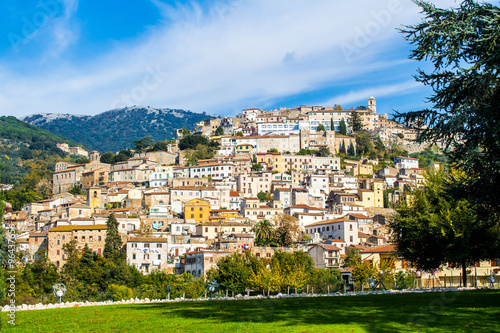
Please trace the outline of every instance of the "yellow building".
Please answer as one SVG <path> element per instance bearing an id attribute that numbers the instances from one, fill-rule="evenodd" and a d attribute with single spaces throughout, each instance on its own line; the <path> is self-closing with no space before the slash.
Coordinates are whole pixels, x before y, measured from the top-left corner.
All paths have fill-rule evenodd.
<path id="1" fill-rule="evenodd" d="M 87 196 L 87 200 L 89 205 L 91 209 L 91 213 L 96 213 L 96 209 L 99 213 L 99 209 L 104 206 L 103 205 L 101 193 L 101 188 L 97 187 L 92 187 L 88 189 Z"/>
<path id="2" fill-rule="evenodd" d="M 377 180 L 372 183 L 374 194 L 374 207 L 378 207 L 383 208 L 384 206 L 384 199 L 383 197 L 384 185 L 383 181 L 382 181 Z"/>
<path id="3" fill-rule="evenodd" d="M 233 219 L 239 217 L 239 210 L 218 209 L 216 209 L 210 211 L 210 220 L 213 221 L 225 221 Z"/>
<path id="4" fill-rule="evenodd" d="M 187 222 L 194 222 L 199 223 L 209 221 L 210 213 L 210 203 L 208 200 L 200 199 L 193 199 L 185 203 L 184 212 L 184 217 Z"/>

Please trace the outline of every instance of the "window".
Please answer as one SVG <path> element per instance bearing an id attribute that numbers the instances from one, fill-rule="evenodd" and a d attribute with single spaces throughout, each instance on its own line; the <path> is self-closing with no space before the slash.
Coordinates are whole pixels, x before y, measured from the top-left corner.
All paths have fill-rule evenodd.
<path id="1" fill-rule="evenodd" d="M 63 235 L 62 238 L 62 240 L 65 240 L 65 235 Z"/>
<path id="2" fill-rule="evenodd" d="M 160 243 L 158 243 L 157 246 L 157 248 L 162 248 L 162 244 Z"/>
<path id="3" fill-rule="evenodd" d="M 161 254 L 158 254 L 158 258 L 160 261 L 161 258 Z"/>
<path id="4" fill-rule="evenodd" d="M 202 218 L 203 216 L 203 214 L 199 214 L 199 217 Z"/>
<path id="5" fill-rule="evenodd" d="M 149 248 L 150 246 L 150 245 L 145 243 L 144 246 L 144 248 Z"/>
<path id="6" fill-rule="evenodd" d="M 191 214 L 191 218 L 194 218 L 194 214 Z"/>
<path id="7" fill-rule="evenodd" d="M 57 245 L 60 245 L 60 240 L 57 240 Z"/>
<path id="8" fill-rule="evenodd" d="M 136 254 L 133 254 L 132 256 L 132 260 L 133 258 L 135 260 L 136 258 Z"/>
<path id="9" fill-rule="evenodd" d="M 353 236 L 350 236 L 350 242 L 353 242 Z"/>
<path id="10" fill-rule="evenodd" d="M 149 254 L 144 254 L 144 260 L 149 260 Z"/>
<path id="11" fill-rule="evenodd" d="M 60 255 L 60 250 L 57 250 L 57 255 Z"/>

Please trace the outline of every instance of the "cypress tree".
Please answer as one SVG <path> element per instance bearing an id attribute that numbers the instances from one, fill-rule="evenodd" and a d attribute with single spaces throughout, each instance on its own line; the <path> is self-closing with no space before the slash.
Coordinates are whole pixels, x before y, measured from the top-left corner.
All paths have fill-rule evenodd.
<path id="1" fill-rule="evenodd" d="M 118 263 L 124 258 L 121 252 L 122 246 L 122 242 L 121 237 L 118 231 L 118 226 L 119 224 L 114 215 L 110 214 L 106 223 L 107 229 L 103 254 L 104 257 Z"/>
<path id="2" fill-rule="evenodd" d="M 342 119 L 339 126 L 340 126 L 339 130 L 341 135 L 347 135 L 347 127 L 345 122 L 344 119 Z"/>
<path id="3" fill-rule="evenodd" d="M 346 154 L 346 151 L 345 140 L 342 140 L 342 143 L 340 149 L 340 153 L 342 154 Z"/>

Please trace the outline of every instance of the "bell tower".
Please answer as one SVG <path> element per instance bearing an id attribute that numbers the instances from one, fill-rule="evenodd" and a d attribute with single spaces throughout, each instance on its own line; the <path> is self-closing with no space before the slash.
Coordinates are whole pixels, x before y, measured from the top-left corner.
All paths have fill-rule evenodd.
<path id="1" fill-rule="evenodd" d="M 371 112 L 376 113 L 376 100 L 373 96 L 368 99 L 368 108 Z"/>

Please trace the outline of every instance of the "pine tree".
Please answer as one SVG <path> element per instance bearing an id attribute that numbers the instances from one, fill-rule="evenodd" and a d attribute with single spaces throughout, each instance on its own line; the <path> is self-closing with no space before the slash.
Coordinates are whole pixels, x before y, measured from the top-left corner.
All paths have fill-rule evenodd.
<path id="1" fill-rule="evenodd" d="M 114 215 L 110 214 L 106 223 L 107 229 L 103 254 L 104 257 L 118 263 L 122 261 L 123 257 L 121 250 L 122 248 L 122 242 L 121 237 L 118 231 L 119 224 Z"/>
<path id="2" fill-rule="evenodd" d="M 335 129 L 333 118 L 331 118 L 331 122 L 330 126 L 331 126 L 330 130 L 332 131 L 336 130 Z"/>
<path id="3" fill-rule="evenodd" d="M 363 127 L 359 113 L 355 110 L 352 110 L 351 115 L 350 123 L 353 132 L 358 132 L 362 130 L 363 128 Z"/>

